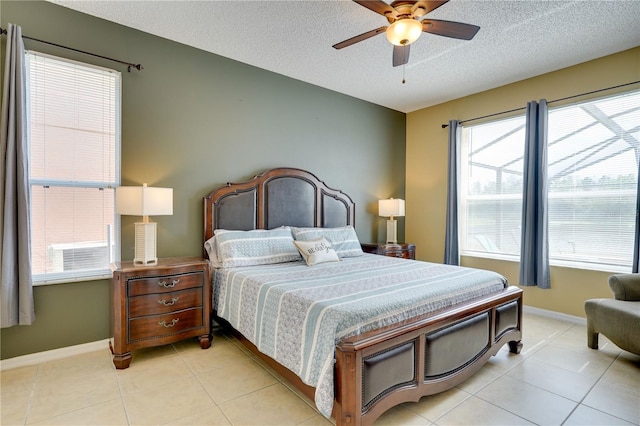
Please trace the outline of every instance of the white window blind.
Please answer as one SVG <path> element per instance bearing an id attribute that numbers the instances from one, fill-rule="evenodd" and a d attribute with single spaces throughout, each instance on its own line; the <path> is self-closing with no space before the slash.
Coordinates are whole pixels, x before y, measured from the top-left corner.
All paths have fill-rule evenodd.
<path id="1" fill-rule="evenodd" d="M 27 52 L 28 105 L 30 150 L 31 216 L 33 278 L 36 283 L 83 279 L 110 274 L 109 264 L 116 247 L 114 236 L 119 235 L 114 206 L 114 189 L 120 182 L 120 116 L 121 76 L 119 72 L 33 52 Z"/>
<path id="2" fill-rule="evenodd" d="M 550 110 L 548 132 L 549 192 L 549 242 L 550 258 L 558 263 L 581 264 L 588 268 L 610 267 L 631 271 L 633 253 L 635 208 L 640 150 L 640 91 Z"/>
<path id="3" fill-rule="evenodd" d="M 517 256 L 520 250 L 520 229 L 522 205 L 522 186 L 525 116 L 517 117 L 464 128 L 463 137 L 461 184 L 461 245 L 463 254 L 488 253 L 498 255 Z"/>
<path id="4" fill-rule="evenodd" d="M 550 260 L 552 264 L 589 269 L 599 269 L 624 272 L 631 270 L 633 253 L 635 208 L 640 154 L 640 91 L 599 99 L 550 110 L 548 119 L 549 237 Z M 516 258 L 520 254 L 522 186 L 525 117 L 521 116 L 464 128 L 463 135 L 460 235 L 462 254 L 486 257 L 504 256 Z"/>

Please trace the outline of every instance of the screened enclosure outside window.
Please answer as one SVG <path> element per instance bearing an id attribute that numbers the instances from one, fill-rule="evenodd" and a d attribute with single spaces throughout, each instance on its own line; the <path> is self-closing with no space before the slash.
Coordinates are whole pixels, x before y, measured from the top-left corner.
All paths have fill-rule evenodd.
<path id="1" fill-rule="evenodd" d="M 461 230 L 460 234 L 462 253 L 491 253 L 499 255 L 518 256 L 520 252 L 523 172 L 523 158 L 525 134 L 525 117 L 521 116 L 515 118 L 464 128 L 461 168 Z"/>
<path id="2" fill-rule="evenodd" d="M 635 208 L 640 150 L 640 91 L 551 110 L 549 114 L 548 164 L 549 172 L 549 242 L 550 258 L 557 262 L 582 263 L 586 268 L 607 265 L 630 270 L 633 256 Z"/>
<path id="3" fill-rule="evenodd" d="M 549 110 L 548 129 L 549 225 L 549 249 L 551 263 L 590 269 L 607 269 L 630 271 L 633 257 L 635 207 L 640 151 L 640 92 L 636 92 L 590 101 Z M 524 142 L 524 116 L 465 128 L 463 137 L 461 236 L 462 253 L 489 257 L 496 255 L 519 256 Z"/>
<path id="4" fill-rule="evenodd" d="M 114 236 L 119 235 L 114 206 L 114 188 L 119 184 L 120 116 L 120 73 L 110 70 L 33 52 L 27 52 L 27 70 L 30 159 L 32 258 L 34 284 L 106 276 L 110 274 L 109 264 L 116 252 Z"/>

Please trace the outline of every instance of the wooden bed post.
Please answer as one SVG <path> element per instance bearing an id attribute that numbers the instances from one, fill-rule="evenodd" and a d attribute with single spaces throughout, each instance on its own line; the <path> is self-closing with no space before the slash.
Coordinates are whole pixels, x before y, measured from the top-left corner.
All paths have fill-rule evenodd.
<path id="1" fill-rule="evenodd" d="M 361 389 L 356 389 L 357 377 L 357 364 L 356 353 L 353 348 L 347 348 L 339 345 L 336 349 L 336 377 L 340 379 L 336 383 L 335 393 L 337 398 L 334 416 L 337 426 L 345 425 L 350 426 L 359 425 L 360 414 L 351 411 L 360 406 L 361 397 L 357 396 L 361 394 Z"/>

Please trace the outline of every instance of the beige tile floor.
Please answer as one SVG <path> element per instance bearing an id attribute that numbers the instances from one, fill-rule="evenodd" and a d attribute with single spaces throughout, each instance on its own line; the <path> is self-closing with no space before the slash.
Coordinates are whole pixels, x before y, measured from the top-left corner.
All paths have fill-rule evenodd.
<path id="1" fill-rule="evenodd" d="M 314 408 L 311 402 L 290 389 L 289 384 L 246 352 L 239 343 L 218 329 L 211 349 L 201 350 L 197 342 L 189 341 L 134 352 L 131 367 L 125 370 L 115 370 L 108 349 L 1 372 L 1 425 L 145 425 L 331 425 Z M 504 348 L 477 374 L 459 386 L 441 394 L 422 398 L 419 402 L 397 406 L 378 419 L 376 425 L 640 425 L 640 357 L 622 351 L 600 335 L 600 350 L 587 349 L 585 325 L 525 313 L 523 348 L 522 354 L 512 355 Z"/>

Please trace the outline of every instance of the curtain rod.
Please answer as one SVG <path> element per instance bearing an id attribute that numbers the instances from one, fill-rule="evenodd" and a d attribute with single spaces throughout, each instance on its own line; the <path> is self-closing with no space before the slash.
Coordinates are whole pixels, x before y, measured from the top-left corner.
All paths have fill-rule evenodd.
<path id="1" fill-rule="evenodd" d="M 591 94 L 622 87 L 635 84 L 640 83 L 640 80 L 632 82 L 609 87 L 579 94 L 557 99 L 553 100 L 547 102 L 548 104 L 553 103 Z M 491 117 L 504 114 L 518 111 L 522 110 L 526 110 L 526 107 L 518 108 L 500 112 L 483 116 L 460 121 L 460 123 L 463 123 Z M 442 124 L 441 126 L 443 129 L 449 126 L 449 124 Z"/>
<path id="2" fill-rule="evenodd" d="M 131 68 L 135 68 L 139 71 L 143 68 L 141 64 L 136 64 L 123 61 L 92 53 L 73 48 L 42 40 L 22 35 L 22 38 L 25 39 L 42 43 L 65 49 L 84 54 L 115 62 L 122 64 L 127 65 L 128 72 L 131 72 Z M 7 35 L 7 30 L 0 27 L 0 35 Z"/>

